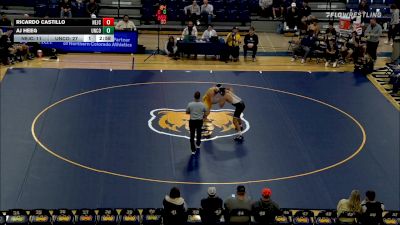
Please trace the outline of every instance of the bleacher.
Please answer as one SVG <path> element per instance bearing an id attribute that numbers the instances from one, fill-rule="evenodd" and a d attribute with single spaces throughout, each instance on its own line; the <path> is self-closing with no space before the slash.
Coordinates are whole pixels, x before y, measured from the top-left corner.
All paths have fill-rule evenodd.
<path id="1" fill-rule="evenodd" d="M 160 208 L 130 209 L 122 209 L 102 208 L 100 209 L 81 209 L 75 210 L 63 209 L 51 210 L 39 209 L 27 211 L 19 209 L 14 209 L 0 213 L 0 225 L 65 225 L 69 224 L 84 225 L 157 225 L 163 224 L 163 216 L 169 213 Z M 272 224 L 303 225 L 332 224 L 357 224 L 376 225 L 371 222 L 376 218 L 376 215 L 366 215 L 362 221 L 358 214 L 343 212 L 339 218 L 334 210 L 314 210 L 292 209 L 282 209 L 281 214 L 276 216 Z M 198 208 L 189 208 L 184 216 L 186 221 L 185 224 L 195 224 L 199 225 L 203 224 L 201 216 L 205 216 L 205 212 Z M 247 224 L 270 224 L 272 223 L 260 223 L 254 220 L 254 215 L 259 221 L 268 216 L 266 211 L 260 210 L 258 215 L 251 214 L 245 210 L 237 210 L 234 216 L 245 217 L 249 220 Z M 400 211 L 385 211 L 382 215 L 382 225 L 396 225 L 400 224 Z M 227 213 L 222 210 L 217 210 L 215 213 L 220 220 L 216 223 L 221 225 L 226 224 L 224 217 Z M 341 222 L 341 218 L 351 219 L 355 222 L 347 223 Z"/>
<path id="2" fill-rule="evenodd" d="M 254 26 L 258 31 L 269 32 L 275 32 L 277 27 L 282 21 L 273 20 L 261 17 L 257 14 L 259 9 L 259 0 L 211 0 L 209 1 L 214 7 L 214 12 L 215 16 L 212 23 L 215 25 L 215 29 L 221 32 L 227 32 L 234 26 L 238 26 L 240 30 L 247 30 L 250 25 Z M 139 30 L 158 30 L 158 26 L 155 22 L 155 13 L 160 0 L 101 0 L 100 5 L 101 5 L 100 16 L 107 17 L 121 18 L 125 14 L 129 15 L 137 26 Z M 12 18 L 18 15 L 28 14 L 38 17 L 42 17 L 46 16 L 53 17 L 59 17 L 59 0 L 3 0 L 9 9 L 1 9 Z M 309 4 L 312 10 L 312 14 L 320 21 L 322 28 L 327 27 L 328 21 L 332 19 L 337 22 L 339 18 L 328 18 L 325 12 L 341 12 L 358 11 L 358 5 L 360 0 L 335 0 L 329 1 L 311 0 Z M 162 0 L 167 6 L 168 23 L 162 27 L 163 30 L 174 31 L 179 31 L 183 30 L 185 17 L 183 9 L 186 6 L 191 4 L 192 0 Z M 384 16 L 389 14 L 390 6 L 396 0 L 368 0 L 370 12 L 376 12 L 378 9 Z M 302 1 L 296 0 L 297 4 L 300 5 Z M 202 1 L 198 0 L 198 4 L 201 5 Z M 287 7 L 291 1 L 287 0 Z"/>

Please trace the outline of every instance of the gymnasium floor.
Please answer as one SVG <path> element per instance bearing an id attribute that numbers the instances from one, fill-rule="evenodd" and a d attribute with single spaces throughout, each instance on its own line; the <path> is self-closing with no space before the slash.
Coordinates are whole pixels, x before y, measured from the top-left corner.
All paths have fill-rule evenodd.
<path id="1" fill-rule="evenodd" d="M 104 68 L 116 66 L 126 70 L 92 69 L 74 69 L 66 67 L 91 67 L 91 58 L 84 55 L 66 56 L 56 62 L 40 61 L 28 62 L 20 68 L 9 69 L 1 85 L 1 209 L 19 208 L 148 207 L 160 207 L 163 197 L 174 184 L 178 186 L 190 207 L 198 207 L 209 185 L 216 185 L 220 196 L 225 199 L 233 193 L 237 184 L 244 183 L 252 199 L 258 199 L 261 188 L 267 186 L 273 189 L 273 197 L 282 207 L 299 208 L 335 208 L 340 198 L 347 198 L 352 189 L 376 190 L 378 199 L 389 209 L 399 209 L 399 159 L 399 112 L 374 86 L 367 78 L 344 71 L 352 69 L 339 68 L 336 72 L 319 65 L 289 64 L 286 58 L 262 58 L 253 66 L 246 66 L 255 71 L 239 71 L 244 62 L 230 68 L 223 63 L 208 61 L 192 61 L 194 67 L 181 70 L 163 70 L 184 66 L 179 63 L 169 67 L 174 61 L 159 64 L 159 70 L 139 70 L 145 63 L 139 63 L 135 71 L 131 71 L 128 57 L 107 55 L 110 65 L 96 61 Z M 213 140 L 204 142 L 199 155 L 191 157 L 185 127 L 185 119 L 181 112 L 196 90 L 204 91 L 216 82 L 231 86 L 247 102 L 244 117 L 247 123 L 244 143 L 240 144 L 233 143 L 229 106 L 215 113 Z M 257 68 L 275 69 L 281 72 L 265 71 L 260 73 Z M 281 59 L 282 66 L 273 67 Z M 283 72 L 287 68 L 299 72 Z M 153 59 L 160 61 L 160 55 Z M 208 67 L 217 69 L 212 71 Z"/>

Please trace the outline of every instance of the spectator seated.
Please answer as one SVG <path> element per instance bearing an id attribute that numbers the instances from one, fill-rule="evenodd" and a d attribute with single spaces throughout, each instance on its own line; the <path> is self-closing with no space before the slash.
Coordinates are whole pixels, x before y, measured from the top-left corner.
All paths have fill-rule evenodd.
<path id="1" fill-rule="evenodd" d="M 249 210 L 245 209 L 232 209 L 229 213 L 227 218 L 226 220 L 231 224 L 243 225 L 250 224 L 251 218 L 250 219 L 251 214 Z"/>
<path id="2" fill-rule="evenodd" d="M 212 210 L 207 210 L 203 209 L 199 212 L 201 212 L 201 218 L 203 222 L 203 223 L 213 225 L 219 224 L 221 221 L 224 212 L 222 208 L 218 208 L 220 209 Z"/>
<path id="3" fill-rule="evenodd" d="M 196 25 L 196 20 L 201 18 L 202 25 L 206 25 L 213 22 L 234 22 L 244 24 L 251 21 L 250 14 L 259 9 L 258 0 L 252 0 L 249 2 L 246 0 L 214 0 L 209 2 L 211 3 L 206 5 L 201 1 L 197 1 L 196 4 L 200 8 L 200 12 L 190 12 L 191 16 L 187 14 L 194 1 L 187 1 L 167 0 L 168 20 L 171 21 L 180 21 L 183 23 L 189 20 L 193 21 Z M 156 6 L 157 2 L 142 0 L 141 19 L 145 24 L 149 24 L 155 19 L 154 14 L 156 10 Z M 194 13 L 197 18 L 192 18 Z"/>

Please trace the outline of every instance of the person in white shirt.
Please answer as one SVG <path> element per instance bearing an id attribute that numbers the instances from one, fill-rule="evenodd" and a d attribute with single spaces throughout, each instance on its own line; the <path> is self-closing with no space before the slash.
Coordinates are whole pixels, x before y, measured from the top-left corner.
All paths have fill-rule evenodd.
<path id="1" fill-rule="evenodd" d="M 216 31 L 214 30 L 212 25 L 209 25 L 207 30 L 204 31 L 202 37 L 202 39 L 207 40 L 209 40 L 211 37 L 218 36 Z"/>
<path id="2" fill-rule="evenodd" d="M 273 13 L 272 12 L 273 0 L 259 0 L 260 12 L 261 16 L 269 18 L 272 17 Z"/>
<path id="3" fill-rule="evenodd" d="M 189 21 L 188 24 L 188 26 L 183 30 L 182 37 L 185 37 L 186 35 L 193 36 L 197 37 L 198 33 L 196 26 L 195 27 L 192 21 Z"/>
<path id="4" fill-rule="evenodd" d="M 212 5 L 208 3 L 208 0 L 203 0 L 203 5 L 201 7 L 201 13 L 202 17 L 206 24 L 206 25 L 210 24 L 213 17 L 213 11 L 214 9 Z"/>
<path id="5" fill-rule="evenodd" d="M 133 22 L 129 20 L 129 16 L 128 15 L 124 15 L 123 18 L 123 20 L 119 21 L 115 27 L 116 30 L 136 30 L 136 27 Z"/>
<path id="6" fill-rule="evenodd" d="M 191 5 L 184 7 L 184 11 L 186 15 L 186 19 L 187 21 L 190 20 L 199 25 L 199 21 L 198 20 L 200 16 L 200 6 L 198 5 L 196 0 L 194 0 Z"/>
<path id="7" fill-rule="evenodd" d="M 173 57 L 176 58 L 178 56 L 177 51 L 176 41 L 175 40 L 173 36 L 169 36 L 169 38 L 167 42 L 165 44 L 165 52 L 169 57 Z"/>

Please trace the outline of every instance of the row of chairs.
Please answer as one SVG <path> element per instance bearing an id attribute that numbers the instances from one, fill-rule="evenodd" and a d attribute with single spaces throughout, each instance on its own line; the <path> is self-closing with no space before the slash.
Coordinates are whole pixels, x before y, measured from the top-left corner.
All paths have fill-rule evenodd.
<path id="1" fill-rule="evenodd" d="M 254 10 L 258 7 L 258 0 L 245 1 L 243 0 L 217 0 L 209 2 L 214 6 L 214 13 L 215 17 L 213 19 L 214 22 L 241 22 L 243 23 L 250 22 L 251 11 Z M 184 7 L 191 4 L 191 1 L 182 1 L 170 0 L 164 3 L 167 5 L 167 12 L 168 20 L 175 21 L 184 21 L 186 18 Z M 154 3 L 152 0 L 148 1 L 143 0 L 142 3 L 141 16 L 142 14 L 142 21 L 153 21 L 155 17 L 155 12 L 157 8 L 158 1 Z M 199 1 L 199 6 L 203 3 Z"/>
<path id="2" fill-rule="evenodd" d="M 386 66 L 382 68 L 377 69 L 376 72 L 383 72 L 383 75 L 387 78 L 387 83 L 382 83 L 391 86 L 391 89 L 390 89 L 386 91 L 391 91 L 392 94 L 397 94 L 400 90 L 400 68 L 399 64 L 393 63 L 386 63 Z"/>
<path id="3" fill-rule="evenodd" d="M 386 5 L 392 4 L 396 1 L 394 0 L 367 0 L 367 2 L 369 5 L 374 4 L 388 4 Z M 359 4 L 360 2 L 360 0 L 347 0 L 347 4 Z"/>
<path id="4" fill-rule="evenodd" d="M 144 209 L 88 209 L 70 210 L 66 209 L 48 210 L 40 209 L 29 211 L 18 209 L 10 210 L 0 214 L 0 225 L 65 225 L 69 224 L 84 225 L 159 225 L 164 224 L 168 221 L 163 221 L 163 218 L 175 219 L 172 217 L 185 217 L 184 224 L 205 224 L 209 225 L 224 224 L 229 224 L 229 218 L 240 217 L 241 224 L 267 224 L 306 225 L 329 224 L 356 224 L 377 225 L 376 219 L 378 215 L 367 215 L 367 219 L 362 223 L 358 220 L 361 216 L 354 213 L 346 212 L 341 214 L 338 219 L 335 211 L 331 210 L 295 210 L 283 209 L 281 215 L 278 215 L 271 221 L 267 211 L 260 210 L 254 213 L 244 209 L 233 210 L 227 216 L 226 211 L 221 209 L 209 212 L 196 208 L 191 208 L 183 215 L 176 212 L 166 212 L 159 208 L 148 208 Z M 396 225 L 400 224 L 400 211 L 387 211 L 383 213 L 381 224 L 388 225 Z M 344 220 L 349 222 L 341 222 L 343 218 L 353 220 Z M 206 223 L 203 218 L 208 218 Z"/>

